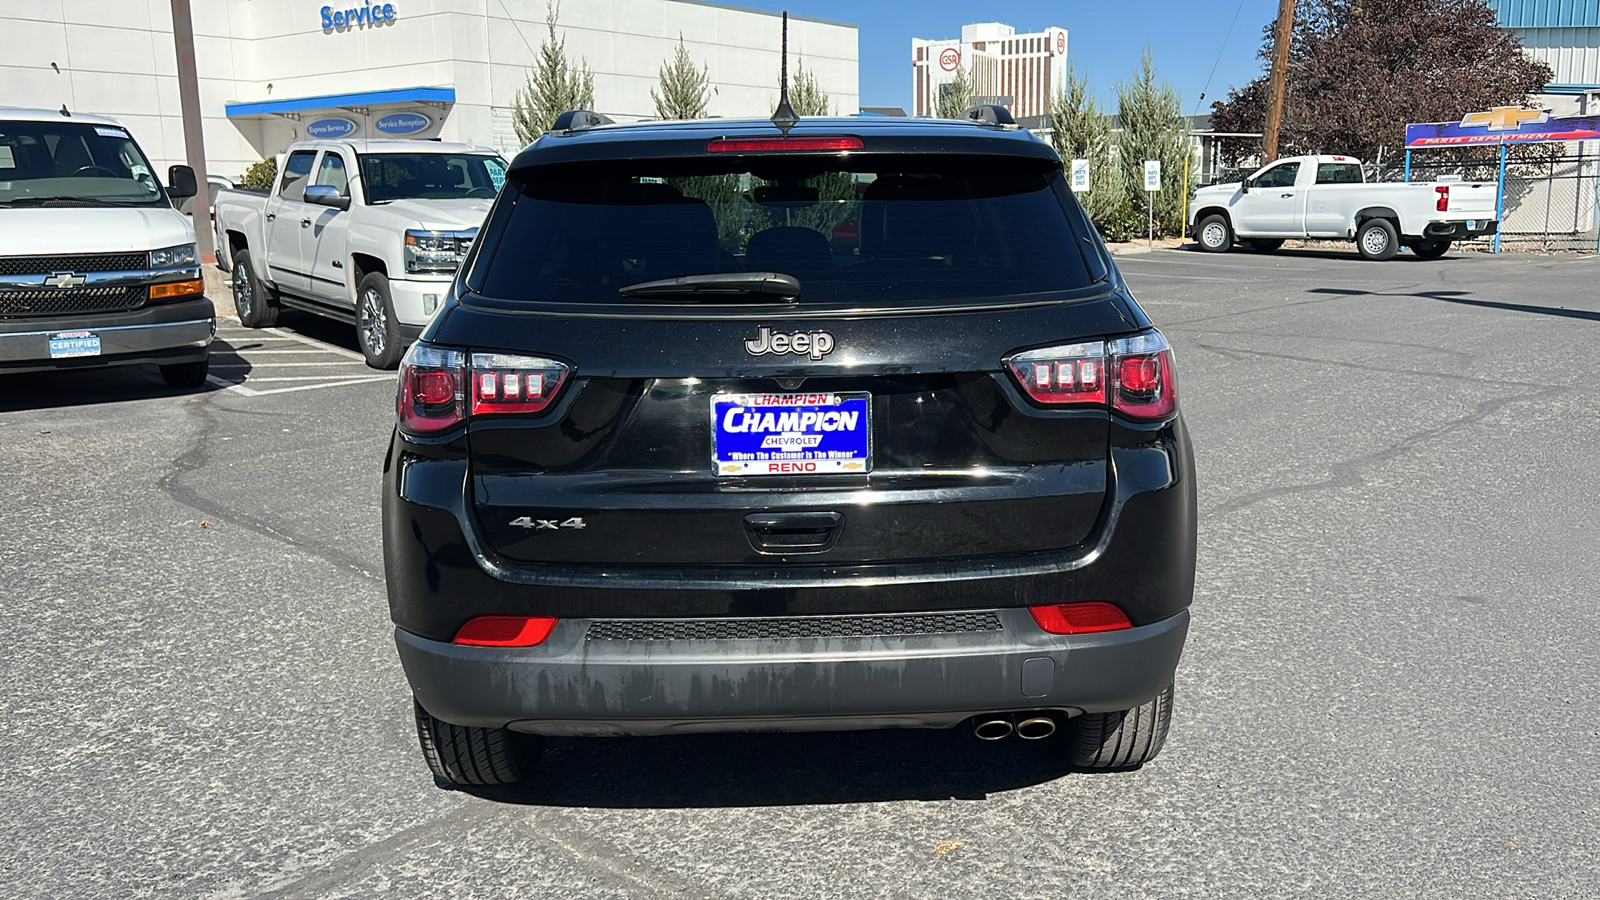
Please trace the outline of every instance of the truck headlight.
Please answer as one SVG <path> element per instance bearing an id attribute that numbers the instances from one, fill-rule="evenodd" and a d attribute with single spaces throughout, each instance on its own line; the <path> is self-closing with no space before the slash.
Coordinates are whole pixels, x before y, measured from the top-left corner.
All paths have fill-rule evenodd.
<path id="1" fill-rule="evenodd" d="M 197 244 L 190 243 L 161 249 L 149 251 L 149 268 L 156 269 L 174 268 L 197 265 L 198 260 Z"/>
<path id="2" fill-rule="evenodd" d="M 467 231 L 436 231 L 412 229 L 406 231 L 404 237 L 404 264 L 407 272 L 413 274 L 435 273 L 448 274 L 455 272 L 465 257 L 477 232 L 477 228 Z"/>

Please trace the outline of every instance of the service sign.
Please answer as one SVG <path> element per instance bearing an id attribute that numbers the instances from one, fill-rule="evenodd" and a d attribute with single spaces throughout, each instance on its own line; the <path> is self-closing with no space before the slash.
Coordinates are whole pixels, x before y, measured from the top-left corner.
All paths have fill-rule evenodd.
<path id="1" fill-rule="evenodd" d="M 1089 190 L 1089 160 L 1084 158 L 1071 160 L 1071 187 L 1074 192 L 1084 192 Z"/>
<path id="2" fill-rule="evenodd" d="M 1144 165 L 1144 187 L 1147 192 L 1160 191 L 1161 171 L 1161 165 L 1160 160 L 1145 160 Z"/>
<path id="3" fill-rule="evenodd" d="M 321 139 L 334 139 L 347 136 L 355 132 L 358 126 L 354 121 L 341 117 L 331 117 L 317 120 L 305 125 L 305 133 L 308 138 Z"/>
<path id="4" fill-rule="evenodd" d="M 1600 116 L 1552 117 L 1548 111 L 1515 107 L 1498 107 L 1490 110 L 1466 114 L 1460 122 L 1408 124 L 1406 130 L 1406 145 L 1407 149 L 1454 146 L 1489 145 L 1600 139 Z"/>
<path id="5" fill-rule="evenodd" d="M 421 113 L 412 111 L 405 111 L 387 114 L 379 118 L 373 123 L 373 127 L 379 132 L 388 135 L 408 135 L 423 131 L 432 124 L 430 118 Z"/>

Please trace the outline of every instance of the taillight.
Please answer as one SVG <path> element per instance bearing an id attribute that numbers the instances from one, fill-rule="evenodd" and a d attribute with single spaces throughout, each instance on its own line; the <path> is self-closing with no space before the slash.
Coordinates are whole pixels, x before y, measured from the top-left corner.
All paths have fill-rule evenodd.
<path id="1" fill-rule="evenodd" d="M 475 415 L 541 412 L 550 405 L 570 374 L 572 368 L 565 363 L 547 358 L 497 353 L 473 353 L 471 357 L 471 413 Z"/>
<path id="2" fill-rule="evenodd" d="M 1037 402 L 1055 405 L 1070 404 L 1104 404 L 1106 396 L 1105 385 L 1105 342 L 1096 341 L 1031 350 L 1011 356 L 1005 362 L 1024 390 Z"/>
<path id="3" fill-rule="evenodd" d="M 448 349 L 419 341 L 411 346 L 401 362 L 397 395 L 397 410 L 400 430 L 415 434 L 428 434 L 440 432 L 461 423 L 465 417 L 464 391 L 465 355 L 462 351 Z"/>
<path id="4" fill-rule="evenodd" d="M 1063 345 L 1026 351 L 1007 358 L 1004 363 L 1031 400 L 1046 405 L 1108 405 L 1118 412 L 1134 418 L 1157 419 L 1170 415 L 1175 408 L 1176 390 L 1170 347 L 1161 333 L 1153 330 L 1128 338 Z"/>
<path id="5" fill-rule="evenodd" d="M 1444 212 L 1448 211 L 1449 195 L 1450 189 L 1448 185 L 1439 185 L 1434 188 L 1438 196 L 1436 203 L 1436 210 L 1440 212 Z"/>
<path id="6" fill-rule="evenodd" d="M 1076 634 L 1100 632 L 1132 628 L 1132 624 L 1123 611 L 1115 605 L 1107 602 L 1092 601 L 1084 602 L 1031 606 L 1029 610 L 1037 624 L 1045 631 L 1052 634 Z"/>
<path id="7" fill-rule="evenodd" d="M 1134 418 L 1157 419 L 1171 415 L 1176 405 L 1176 387 L 1170 345 L 1159 332 L 1151 331 L 1136 336 L 1109 341 L 1108 348 L 1114 380 L 1112 388 L 1112 407 L 1119 412 Z"/>
<path id="8" fill-rule="evenodd" d="M 539 617 L 492 615 L 473 618 L 461 627 L 452 642 L 459 645 L 498 647 L 525 647 L 534 646 L 544 641 L 553 630 L 557 622 L 555 617 Z"/>

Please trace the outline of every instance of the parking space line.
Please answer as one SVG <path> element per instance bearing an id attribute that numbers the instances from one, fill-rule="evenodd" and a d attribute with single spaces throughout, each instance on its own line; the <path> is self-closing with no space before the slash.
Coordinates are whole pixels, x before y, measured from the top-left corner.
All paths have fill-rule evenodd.
<path id="1" fill-rule="evenodd" d="M 299 355 L 323 353 L 327 351 L 320 349 L 281 349 L 261 350 L 251 349 L 249 352 L 253 355 L 274 355 L 295 354 Z"/>
<path id="2" fill-rule="evenodd" d="M 297 342 L 321 349 L 333 354 L 364 362 L 365 358 L 362 354 L 352 351 L 292 332 L 284 331 L 275 327 L 262 330 L 275 335 L 278 335 Z"/>
<path id="3" fill-rule="evenodd" d="M 267 361 L 255 364 L 247 363 L 213 363 L 211 368 L 260 368 L 269 367 L 274 368 L 297 367 L 301 368 L 331 366 L 365 365 L 347 360 L 329 360 L 317 362 L 287 362 Z"/>

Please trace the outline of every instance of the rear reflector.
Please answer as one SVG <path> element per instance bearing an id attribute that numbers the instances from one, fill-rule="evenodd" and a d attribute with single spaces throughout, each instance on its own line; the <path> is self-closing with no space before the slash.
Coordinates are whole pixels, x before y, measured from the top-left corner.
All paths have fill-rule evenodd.
<path id="1" fill-rule="evenodd" d="M 1127 629 L 1132 627 L 1131 622 L 1117 606 L 1108 602 L 1093 601 L 1086 602 L 1033 606 L 1028 609 L 1038 625 L 1047 632 L 1053 634 L 1079 634 Z"/>
<path id="2" fill-rule="evenodd" d="M 526 647 L 538 645 L 548 637 L 557 623 L 557 618 L 492 615 L 474 618 L 462 626 L 453 640 L 455 644 L 462 645 L 500 647 Z"/>
<path id="3" fill-rule="evenodd" d="M 848 136 L 813 136 L 807 137 L 773 138 L 721 138 L 710 141 L 707 146 L 707 152 L 732 152 L 737 153 L 803 151 L 845 151 L 862 149 L 864 145 L 860 137 Z"/>
<path id="4" fill-rule="evenodd" d="M 163 300 L 186 296 L 202 294 L 204 290 L 204 283 L 202 279 L 189 280 L 151 285 L 148 288 L 148 300 Z"/>

